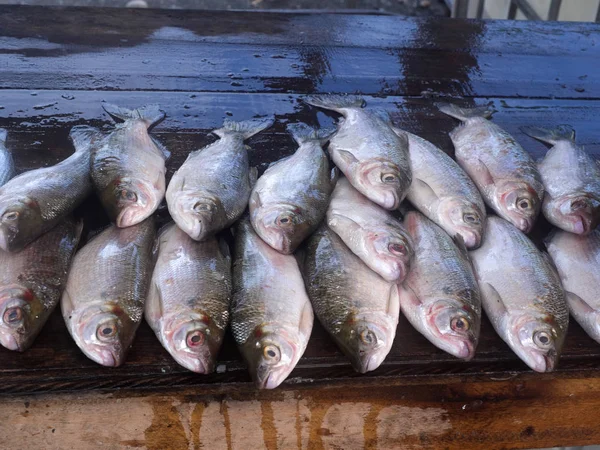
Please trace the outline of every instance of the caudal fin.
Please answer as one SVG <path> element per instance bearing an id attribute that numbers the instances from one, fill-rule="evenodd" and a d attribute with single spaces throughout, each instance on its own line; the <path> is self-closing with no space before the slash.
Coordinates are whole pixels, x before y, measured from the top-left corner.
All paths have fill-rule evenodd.
<path id="1" fill-rule="evenodd" d="M 72 127 L 69 136 L 75 148 L 75 152 L 85 152 L 90 151 L 92 145 L 95 141 L 101 134 L 99 130 L 93 127 L 88 126 L 84 125 L 79 125 Z"/>
<path id="2" fill-rule="evenodd" d="M 225 120 L 222 128 L 213 131 L 221 138 L 228 133 L 238 133 L 242 135 L 244 140 L 245 140 L 266 129 L 273 125 L 274 121 L 274 117 L 269 117 L 265 118 L 253 119 L 238 122 L 228 119 Z"/>
<path id="3" fill-rule="evenodd" d="M 106 103 L 101 106 L 115 121 L 124 121 L 132 119 L 139 119 L 143 120 L 148 128 L 153 126 L 165 118 L 165 113 L 161 111 L 158 104 L 154 104 L 146 105 L 136 109 L 129 109 L 112 104 Z"/>
<path id="4" fill-rule="evenodd" d="M 353 95 L 312 95 L 304 98 L 304 102 L 314 106 L 335 111 L 341 113 L 346 109 L 353 108 L 363 108 L 366 104 L 365 100 L 362 97 Z"/>
<path id="5" fill-rule="evenodd" d="M 569 125 L 559 125 L 553 128 L 547 128 L 531 126 L 525 126 L 520 128 L 522 132 L 536 139 L 549 144 L 555 144 L 559 141 L 564 140 L 574 142 L 575 138 L 575 130 Z"/>
<path id="6" fill-rule="evenodd" d="M 464 122 L 470 118 L 481 117 L 486 118 L 490 118 L 495 111 L 494 109 L 489 106 L 483 106 L 472 108 L 463 108 L 458 106 L 454 104 L 446 103 L 435 103 L 436 107 L 442 112 L 448 115 Z"/>
<path id="7" fill-rule="evenodd" d="M 286 128 L 290 133 L 294 139 L 299 145 L 311 141 L 318 141 L 321 145 L 325 144 L 336 130 L 332 128 L 317 129 L 303 123 L 289 123 Z"/>
<path id="8" fill-rule="evenodd" d="M 0 128 L 0 144 L 5 145 L 7 137 L 7 130 L 2 128 Z"/>

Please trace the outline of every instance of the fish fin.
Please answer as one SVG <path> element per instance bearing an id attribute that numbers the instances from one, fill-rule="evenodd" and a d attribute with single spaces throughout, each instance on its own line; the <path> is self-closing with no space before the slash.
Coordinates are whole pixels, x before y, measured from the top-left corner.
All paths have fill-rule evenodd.
<path id="1" fill-rule="evenodd" d="M 69 328 L 69 324 L 68 319 L 74 309 L 74 305 L 71 297 L 67 289 L 65 289 L 61 297 L 61 308 L 62 314 Z"/>
<path id="2" fill-rule="evenodd" d="M 314 95 L 305 97 L 303 101 L 313 106 L 314 106 L 335 111 L 343 115 L 344 109 L 357 108 L 362 108 L 367 105 L 365 101 L 362 97 L 353 95 Z"/>
<path id="3" fill-rule="evenodd" d="M 440 200 L 438 196 L 428 183 L 418 178 L 413 179 L 411 188 L 413 193 L 418 197 L 421 201 L 429 206 L 432 206 Z"/>
<path id="4" fill-rule="evenodd" d="M 221 238 L 218 238 L 218 243 L 220 251 L 224 258 L 228 261 L 229 265 L 231 264 L 231 254 L 230 249 L 226 241 L 223 237 L 219 237 Z"/>
<path id="5" fill-rule="evenodd" d="M 76 152 L 85 152 L 90 151 L 92 145 L 99 136 L 101 134 L 99 130 L 93 127 L 88 126 L 84 125 L 78 125 L 71 128 L 69 135 L 74 147 Z"/>
<path id="6" fill-rule="evenodd" d="M 225 120 L 222 127 L 213 131 L 213 133 L 217 134 L 220 138 L 224 137 L 226 133 L 238 133 L 242 134 L 244 140 L 248 139 L 258 133 L 272 126 L 274 122 L 274 116 L 269 117 L 253 119 L 238 122 L 228 119 Z"/>
<path id="7" fill-rule="evenodd" d="M 542 241 L 546 249 L 548 248 L 554 236 L 557 234 L 558 230 L 557 228 L 553 228 L 543 239 Z"/>
<path id="8" fill-rule="evenodd" d="M 531 137 L 549 144 L 555 144 L 559 141 L 564 140 L 574 142 L 575 140 L 575 130 L 569 125 L 559 125 L 553 128 L 547 128 L 532 126 L 526 126 L 520 127 L 521 131 Z"/>
<path id="9" fill-rule="evenodd" d="M 398 315 L 400 310 L 400 286 L 395 283 L 390 283 L 390 290 L 388 298 L 387 309 L 386 313 L 389 315 L 394 316 Z"/>
<path id="10" fill-rule="evenodd" d="M 314 314 L 313 309 L 311 304 L 308 300 L 304 306 L 301 313 L 298 329 L 301 333 L 307 336 L 311 334 L 314 322 Z"/>
<path id="11" fill-rule="evenodd" d="M 161 111 L 158 104 L 149 104 L 133 110 L 108 103 L 104 103 L 102 106 L 105 111 L 116 121 L 126 121 L 132 119 L 139 119 L 145 122 L 147 128 L 150 128 L 164 119 L 165 115 L 164 111 Z"/>
<path id="12" fill-rule="evenodd" d="M 491 117 L 496 111 L 489 106 L 483 106 L 471 108 L 463 108 L 451 103 L 438 102 L 434 104 L 440 111 L 463 122 L 468 120 L 469 118 L 482 117 L 487 119 Z"/>
<path id="13" fill-rule="evenodd" d="M 163 304 L 161 291 L 154 280 L 152 280 L 148 294 L 145 304 L 145 311 L 144 311 L 146 320 L 151 326 L 154 330 L 163 315 Z"/>
<path id="14" fill-rule="evenodd" d="M 568 305 L 571 310 L 576 312 L 575 316 L 581 317 L 585 317 L 590 315 L 594 313 L 594 309 L 586 302 L 582 298 L 575 294 L 566 290 L 565 292 Z"/>
<path id="15" fill-rule="evenodd" d="M 166 148 L 159 140 L 152 136 L 150 136 L 150 137 L 152 141 L 161 152 L 163 155 L 166 162 L 171 156 L 171 154 Z"/>
<path id="16" fill-rule="evenodd" d="M 336 185 L 338 180 L 340 176 L 340 172 L 338 168 L 337 167 L 333 167 L 330 172 L 330 181 L 331 189 L 333 190 Z"/>
<path id="17" fill-rule="evenodd" d="M 463 255 L 469 262 L 470 260 L 469 253 L 463 238 L 460 234 L 455 234 L 452 238 L 456 247 Z"/>
<path id="18" fill-rule="evenodd" d="M 321 145 L 325 145 L 336 130 L 335 128 L 324 128 L 318 129 L 303 123 L 291 123 L 286 126 L 287 130 L 292 136 L 298 145 L 302 145 L 304 143 L 312 141 L 318 141 Z"/>
<path id="19" fill-rule="evenodd" d="M 480 166 L 477 168 L 482 175 L 483 175 L 483 181 L 485 186 L 494 184 L 494 179 L 491 173 L 485 163 L 479 159 L 476 161 L 478 161 Z"/>
<path id="20" fill-rule="evenodd" d="M 254 191 L 253 191 L 250 198 L 250 202 L 254 203 L 255 206 L 253 206 L 257 209 L 261 208 L 263 205 L 258 192 Z"/>
<path id="21" fill-rule="evenodd" d="M 257 167 L 251 167 L 249 170 L 249 182 L 251 187 L 254 187 L 256 184 L 258 177 L 258 171 Z"/>
<path id="22" fill-rule="evenodd" d="M 399 304 L 405 306 L 401 309 L 405 310 L 411 308 L 417 308 L 423 305 L 421 301 L 412 288 L 411 288 L 405 283 L 398 285 Z"/>
<path id="23" fill-rule="evenodd" d="M 359 224 L 353 220 L 341 214 L 337 214 L 334 209 L 328 216 L 327 220 L 327 224 L 332 231 L 337 235 L 338 234 L 333 227 L 338 228 L 350 229 L 350 234 L 358 234 L 361 228 Z"/>
<path id="24" fill-rule="evenodd" d="M 6 143 L 7 135 L 7 130 L 2 128 L 0 128 L 0 144 L 4 145 Z"/>
<path id="25" fill-rule="evenodd" d="M 554 273 L 558 279 L 560 279 L 560 275 L 559 274 L 558 269 L 555 264 L 550 255 L 545 251 L 540 251 L 541 255 L 544 260 Z"/>
<path id="26" fill-rule="evenodd" d="M 495 317 L 499 318 L 504 317 L 507 313 L 507 309 L 500 295 L 494 287 L 490 284 L 486 282 L 479 282 L 480 290 L 483 298 L 487 300 L 484 301 L 484 308 L 489 318 L 493 322 Z"/>
<path id="27" fill-rule="evenodd" d="M 350 152 L 345 150 L 338 149 L 336 151 L 339 156 L 344 162 L 347 166 L 350 166 L 358 162 L 358 161 L 354 155 Z"/>
<path id="28" fill-rule="evenodd" d="M 395 132 L 401 142 L 402 147 L 409 149 L 409 138 L 407 133 L 403 131 L 398 129 L 401 132 Z"/>

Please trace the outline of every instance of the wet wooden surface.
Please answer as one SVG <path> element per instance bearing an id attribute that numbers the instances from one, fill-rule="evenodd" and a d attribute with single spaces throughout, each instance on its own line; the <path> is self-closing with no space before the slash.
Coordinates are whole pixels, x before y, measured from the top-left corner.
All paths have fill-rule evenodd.
<path id="1" fill-rule="evenodd" d="M 12 149 L 19 172 L 56 163 L 73 152 L 67 138 L 70 127 L 81 123 L 110 128 L 111 122 L 100 106 L 104 101 L 132 107 L 156 101 L 167 112 L 167 118 L 152 131 L 174 154 L 168 163 L 169 177 L 190 152 L 217 139 L 209 133 L 228 117 L 240 119 L 274 113 L 277 125 L 250 140 L 250 160 L 262 172 L 268 163 L 295 151 L 295 145 L 284 129 L 289 120 L 329 126 L 336 118 L 302 104 L 302 95 L 318 92 L 360 92 L 371 106 L 391 111 L 399 125 L 430 140 L 451 154 L 453 149 L 447 134 L 457 123 L 436 111 L 432 102 L 443 99 L 470 105 L 492 102 L 497 111 L 493 120 L 508 130 L 537 158 L 543 155 L 546 147 L 519 132 L 519 126 L 570 123 L 578 132 L 578 142 L 600 158 L 600 26 L 595 24 L 462 21 L 367 15 L 71 9 L 0 6 L 0 126 L 9 129 L 7 146 Z M 180 368 L 160 345 L 146 323 L 141 326 L 124 367 L 104 369 L 87 359 L 72 341 L 58 312 L 54 313 L 31 349 L 21 355 L 0 348 L 0 430 L 10 443 L 44 442 L 43 448 L 59 448 L 58 442 L 82 443 L 78 448 L 202 448 L 207 446 L 263 448 L 417 448 L 520 448 L 600 442 L 595 413 L 600 405 L 600 348 L 572 321 L 557 374 L 532 374 L 496 335 L 487 320 L 483 321 L 481 341 L 475 359 L 466 364 L 433 347 L 401 317 L 395 344 L 385 363 L 375 372 L 358 376 L 317 323 L 306 353 L 287 382 L 274 393 L 256 393 L 230 336 L 226 339 L 216 374 L 201 376 Z M 108 222 L 97 200 L 90 198 L 77 212 L 86 219 L 86 236 Z M 543 219 L 532 234 L 538 243 L 549 230 Z M 165 207 L 158 212 L 162 221 L 168 219 Z"/>

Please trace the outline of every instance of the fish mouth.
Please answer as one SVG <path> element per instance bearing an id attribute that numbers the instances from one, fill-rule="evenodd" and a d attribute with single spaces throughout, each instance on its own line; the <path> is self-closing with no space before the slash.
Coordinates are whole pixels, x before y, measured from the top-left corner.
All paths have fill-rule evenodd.
<path id="1" fill-rule="evenodd" d="M 135 225 L 141 222 L 151 215 L 156 209 L 161 199 L 150 184 L 141 180 L 121 180 L 122 184 L 115 189 L 117 212 L 115 219 L 115 223 L 119 228 L 123 228 Z M 137 196 L 136 201 L 124 200 L 120 197 L 120 192 L 134 192 Z"/>
<path id="2" fill-rule="evenodd" d="M 545 354 L 538 352 L 533 351 L 529 355 L 530 357 L 525 360 L 528 366 L 533 370 L 540 373 L 551 372 L 556 368 L 558 360 L 558 354 L 554 351 L 550 351 Z"/>
<path id="3" fill-rule="evenodd" d="M 477 233 L 476 231 L 470 230 L 466 230 L 462 229 L 457 234 L 462 238 L 465 245 L 468 249 L 477 249 L 481 244 L 482 239 L 481 238 L 481 233 Z"/>
<path id="4" fill-rule="evenodd" d="M 379 352 L 361 355 L 360 355 L 355 366 L 356 371 L 363 374 L 372 371 L 376 370 L 381 364 L 385 358 L 386 354 Z"/>
<path id="5" fill-rule="evenodd" d="M 227 221 L 222 205 L 219 199 L 211 195 L 198 193 L 178 196 L 174 208 L 169 207 L 170 212 L 176 224 L 194 240 L 201 241 L 220 230 L 219 225 L 225 226 Z"/>
<path id="6" fill-rule="evenodd" d="M 93 361 L 103 366 L 110 367 L 116 367 L 120 366 L 123 362 L 124 358 L 120 357 L 113 351 L 109 349 L 96 346 L 93 349 L 89 350 L 85 348 L 80 348 L 86 356 Z"/>
<path id="7" fill-rule="evenodd" d="M 470 361 L 474 357 L 475 353 L 475 344 L 469 339 L 461 339 L 455 341 L 454 345 L 449 346 L 449 349 L 445 351 L 458 358 L 466 361 Z"/>
<path id="8" fill-rule="evenodd" d="M 275 372 L 269 372 L 265 377 L 257 378 L 255 383 L 258 389 L 273 389 L 279 386 L 283 380 L 279 380 L 279 378 Z"/>
<path id="9" fill-rule="evenodd" d="M 5 251 L 9 252 L 9 244 L 10 238 L 9 240 L 8 232 L 5 228 L 5 227 L 0 225 L 0 248 Z"/>
<path id="10" fill-rule="evenodd" d="M 205 364 L 203 361 L 190 355 L 185 354 L 183 355 L 178 352 L 172 352 L 171 354 L 178 364 L 190 371 L 201 374 L 208 374 L 213 372 L 214 368 L 214 363 L 209 363 Z"/>

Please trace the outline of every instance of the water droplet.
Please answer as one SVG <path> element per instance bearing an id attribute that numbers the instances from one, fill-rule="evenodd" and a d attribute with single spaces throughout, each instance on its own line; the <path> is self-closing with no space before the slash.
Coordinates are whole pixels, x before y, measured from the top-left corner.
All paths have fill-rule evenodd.
<path id="1" fill-rule="evenodd" d="M 243 68 L 242 71 L 244 72 L 248 72 L 249 70 L 249 68 Z"/>
<path id="2" fill-rule="evenodd" d="M 184 105 L 183 108 L 186 109 L 190 109 L 190 106 L 188 105 Z"/>
<path id="3" fill-rule="evenodd" d="M 236 87 L 241 87 L 242 85 L 242 83 L 236 82 L 231 82 L 230 85 Z"/>
<path id="4" fill-rule="evenodd" d="M 152 60 L 146 59 L 141 62 L 144 64 L 149 64 L 151 61 Z"/>
<path id="5" fill-rule="evenodd" d="M 254 54 L 253 55 L 255 58 L 259 58 L 263 55 L 258 54 Z"/>
<path id="6" fill-rule="evenodd" d="M 188 97 L 192 98 L 196 98 L 198 96 L 196 94 L 192 94 Z"/>
<path id="7" fill-rule="evenodd" d="M 73 100 L 76 98 L 73 95 L 69 94 L 65 94 L 61 95 L 61 97 L 67 100 Z"/>
<path id="8" fill-rule="evenodd" d="M 226 115 L 231 117 L 232 115 L 233 117 L 233 113 L 229 111 L 226 111 L 225 113 Z"/>
<path id="9" fill-rule="evenodd" d="M 38 92 L 31 92 L 30 95 L 33 96 L 37 96 L 38 94 Z"/>

